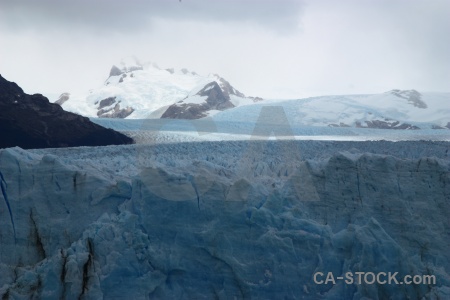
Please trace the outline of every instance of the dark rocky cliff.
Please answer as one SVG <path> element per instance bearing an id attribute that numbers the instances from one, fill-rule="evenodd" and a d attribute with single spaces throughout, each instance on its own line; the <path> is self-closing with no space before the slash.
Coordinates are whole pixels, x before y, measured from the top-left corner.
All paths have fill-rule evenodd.
<path id="1" fill-rule="evenodd" d="M 91 122 L 88 118 L 72 113 L 64 111 L 59 104 L 50 103 L 49 100 L 40 94 L 29 95 L 24 93 L 22 89 L 16 84 L 8 81 L 0 75 L 0 148 L 4 148 L 18 146 L 25 149 L 36 148 L 74 147 L 79 146 L 95 146 L 129 144 L 133 142 L 132 139 L 124 135 L 113 130 L 104 128 Z"/>

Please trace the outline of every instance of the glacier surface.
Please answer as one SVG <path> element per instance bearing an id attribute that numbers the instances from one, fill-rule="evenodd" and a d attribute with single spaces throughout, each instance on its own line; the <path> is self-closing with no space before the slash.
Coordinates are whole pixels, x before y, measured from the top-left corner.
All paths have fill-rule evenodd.
<path id="1" fill-rule="evenodd" d="M 96 299 L 306 299 L 448 299 L 450 295 L 450 164 L 449 143 L 441 141 L 375 142 L 301 141 L 223 141 L 213 142 L 26 150 L 15 148 L 0 150 L 0 295 L 5 298 L 18 299 L 39 298 Z M 435 275 L 435 285 L 351 284 L 314 284 L 314 272 L 333 272 L 337 277 L 349 271 L 397 272 L 401 275 Z"/>

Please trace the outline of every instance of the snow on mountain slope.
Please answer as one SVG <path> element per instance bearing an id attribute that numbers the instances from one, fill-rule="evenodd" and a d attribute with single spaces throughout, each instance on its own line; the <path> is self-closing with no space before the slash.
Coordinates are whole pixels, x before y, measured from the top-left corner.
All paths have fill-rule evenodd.
<path id="1" fill-rule="evenodd" d="M 325 96 L 294 100 L 273 100 L 237 108 L 232 111 L 226 111 L 215 114 L 213 118 L 218 121 L 257 122 L 262 106 L 282 106 L 291 126 L 301 125 L 318 126 L 351 127 L 358 127 L 392 129 L 403 129 L 450 128 L 450 93 L 422 93 L 412 90 L 405 91 L 393 90 L 385 93 L 370 95 L 357 95 Z M 269 118 L 263 122 L 277 122 L 275 114 L 273 120 Z"/>
<path id="2" fill-rule="evenodd" d="M 449 148 L 447 143 L 399 142 L 356 143 L 298 142 L 303 157 L 293 161 L 291 142 L 285 145 L 289 151 L 279 151 L 283 143 L 269 141 L 263 151 L 242 155 L 255 143 L 223 142 L 146 146 L 136 145 L 24 151 L 18 148 L 0 150 L 0 297 L 18 299 L 120 299 L 125 297 L 133 299 L 395 299 L 447 299 L 450 294 L 449 213 L 450 161 L 444 150 Z M 334 276 L 344 276 L 346 272 L 397 272 L 400 280 L 406 275 L 434 275 L 436 284 L 346 284 L 342 281 L 332 284 L 315 284 L 312 278 L 316 272 L 333 272 Z M 389 151 L 398 157 L 359 152 L 355 147 L 365 151 Z M 162 185 L 163 193 L 152 185 L 152 181 Z M 184 195 L 184 199 L 170 199 L 176 193 Z M 309 202 L 309 191 L 318 198 Z M 337 153 L 337 148 L 348 151 Z"/>
<path id="3" fill-rule="evenodd" d="M 202 76 L 186 69 L 177 70 L 173 69 L 162 69 L 153 63 L 143 63 L 134 58 L 123 59 L 120 66 L 113 66 L 110 72 L 110 76 L 100 88 L 92 90 L 87 94 L 72 94 L 68 100 L 62 102 L 62 107 L 66 110 L 78 113 L 88 117 L 137 118 L 159 117 L 164 113 L 163 109 L 187 97 L 193 89 L 201 89 L 211 82 L 216 82 L 224 94 L 230 96 L 234 106 L 250 104 L 260 100 L 260 98 L 247 97 L 229 84 L 230 83 L 217 75 Z"/>

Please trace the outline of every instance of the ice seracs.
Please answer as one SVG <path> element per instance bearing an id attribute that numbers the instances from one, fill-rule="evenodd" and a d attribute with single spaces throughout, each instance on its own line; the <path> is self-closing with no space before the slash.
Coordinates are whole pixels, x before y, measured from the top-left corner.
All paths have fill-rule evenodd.
<path id="1" fill-rule="evenodd" d="M 226 299 L 385 299 L 387 295 L 394 299 L 447 299 L 450 293 L 449 214 L 450 162 L 444 151 L 449 143 L 398 142 L 356 143 L 298 142 L 305 160 L 293 160 L 290 153 L 277 151 L 282 142 L 270 141 L 256 157 L 241 155 L 251 143 L 203 143 L 160 145 L 138 149 L 133 145 L 25 151 L 19 148 L 0 150 L 0 297 L 23 299 L 114 299 L 128 297 L 135 299 L 178 299 L 187 296 L 193 299 L 221 298 Z M 398 272 L 400 278 L 405 275 L 434 275 L 437 283 L 416 285 L 372 284 L 316 284 L 312 279 L 316 272 L 331 272 L 337 277 L 349 272 Z M 364 151 L 387 152 L 396 156 L 371 154 Z M 313 191 L 318 199 L 309 200 L 309 191 Z M 146 172 L 147 165 L 157 172 Z M 310 178 L 306 187 L 304 178 Z"/>

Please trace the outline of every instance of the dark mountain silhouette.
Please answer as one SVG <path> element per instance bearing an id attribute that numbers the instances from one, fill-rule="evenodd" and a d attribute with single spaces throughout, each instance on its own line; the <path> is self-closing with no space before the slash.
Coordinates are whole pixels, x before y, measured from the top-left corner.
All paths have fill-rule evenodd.
<path id="1" fill-rule="evenodd" d="M 24 93 L 22 89 L 14 82 L 9 82 L 0 75 L 0 148 L 12 147 L 17 146 L 25 149 L 36 148 L 74 147 L 79 146 L 97 146 L 127 144 L 133 143 L 132 139 L 111 129 L 107 129 L 91 122 L 88 118 L 72 113 L 64 111 L 59 104 L 50 103 L 48 99 L 40 94 L 29 95 Z"/>

